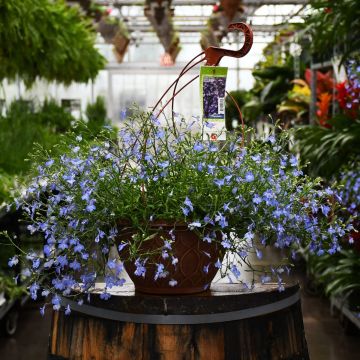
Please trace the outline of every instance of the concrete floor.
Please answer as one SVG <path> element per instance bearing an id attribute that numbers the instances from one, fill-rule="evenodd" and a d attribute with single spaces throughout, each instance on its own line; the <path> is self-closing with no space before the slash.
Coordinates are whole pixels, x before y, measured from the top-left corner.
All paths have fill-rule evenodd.
<path id="1" fill-rule="evenodd" d="M 326 299 L 322 299 L 303 294 L 302 299 L 303 315 L 307 341 L 311 360 L 355 360 L 360 359 L 360 336 L 359 332 L 355 335 L 351 336 L 345 335 L 338 318 L 331 317 L 329 307 L 329 303 Z M 18 331 L 13 338 L 0 338 L 0 360 L 45 360 L 47 357 L 47 350 L 49 334 L 51 323 L 51 312 L 47 313 L 44 318 L 40 316 L 37 305 L 29 303 L 23 310 L 21 314 L 20 325 Z"/>

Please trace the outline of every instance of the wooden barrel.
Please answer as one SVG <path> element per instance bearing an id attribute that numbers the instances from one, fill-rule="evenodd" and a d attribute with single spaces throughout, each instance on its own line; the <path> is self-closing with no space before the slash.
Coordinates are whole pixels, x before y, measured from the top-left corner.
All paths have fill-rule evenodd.
<path id="1" fill-rule="evenodd" d="M 118 291 L 107 301 L 101 301 L 97 295 L 92 295 L 89 303 L 80 306 L 67 299 L 63 299 L 65 305 L 69 303 L 73 310 L 67 317 L 62 311 L 54 312 L 49 349 L 49 359 L 85 359 L 134 360 L 138 359 L 155 360 L 191 360 L 195 359 L 208 360 L 274 360 L 281 359 L 292 360 L 309 359 L 304 332 L 299 291 L 299 285 L 286 286 L 285 291 L 279 292 L 276 285 L 257 285 L 253 291 L 246 290 L 239 284 L 214 284 L 208 292 L 196 295 L 176 296 L 152 296 L 134 293 L 133 288 L 125 287 Z"/>

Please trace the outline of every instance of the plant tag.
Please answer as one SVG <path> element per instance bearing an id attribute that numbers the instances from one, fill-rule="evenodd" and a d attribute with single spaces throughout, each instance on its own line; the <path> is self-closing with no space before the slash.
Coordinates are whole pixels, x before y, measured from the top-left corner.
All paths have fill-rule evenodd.
<path id="1" fill-rule="evenodd" d="M 212 141 L 223 140 L 226 140 L 225 114 L 225 95 L 226 79 L 228 68 L 215 66 L 202 66 L 200 70 L 200 95 L 203 120 L 206 124 L 204 128 L 203 139 Z"/>

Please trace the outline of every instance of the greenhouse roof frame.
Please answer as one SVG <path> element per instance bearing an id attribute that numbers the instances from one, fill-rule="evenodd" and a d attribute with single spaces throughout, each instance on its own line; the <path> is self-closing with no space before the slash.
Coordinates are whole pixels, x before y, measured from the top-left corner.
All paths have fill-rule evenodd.
<path id="1" fill-rule="evenodd" d="M 255 6 L 259 7 L 263 5 L 304 5 L 308 4 L 309 0 L 243 0 L 243 4 L 246 6 Z M 100 5 L 129 6 L 144 6 L 145 1 L 141 0 L 111 0 L 113 1 L 105 0 L 96 0 L 95 2 Z M 173 6 L 206 5 L 213 5 L 217 2 L 213 0 L 173 0 L 172 3 Z"/>

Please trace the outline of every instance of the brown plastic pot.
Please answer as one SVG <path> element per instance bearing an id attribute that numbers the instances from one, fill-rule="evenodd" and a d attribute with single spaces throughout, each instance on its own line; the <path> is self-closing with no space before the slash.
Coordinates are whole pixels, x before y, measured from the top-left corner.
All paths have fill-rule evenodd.
<path id="1" fill-rule="evenodd" d="M 214 265 L 218 259 L 222 260 L 223 254 L 218 243 L 216 242 L 209 243 L 203 240 L 193 231 L 189 230 L 187 224 L 182 224 L 157 221 L 151 224 L 151 229 L 154 233 L 154 237 L 150 240 L 142 243 L 140 249 L 140 253 L 149 252 L 153 252 L 160 249 L 164 243 L 164 239 L 170 239 L 169 230 L 174 229 L 175 240 L 172 244 L 172 254 L 178 259 L 178 263 L 174 266 L 171 262 L 171 258 L 164 260 L 159 252 L 155 255 L 150 256 L 147 261 L 145 266 L 146 270 L 145 277 L 135 275 L 136 265 L 132 262 L 127 260 L 129 253 L 126 246 L 119 256 L 124 259 L 124 266 L 129 276 L 134 283 L 136 291 L 151 294 L 171 295 L 200 293 L 208 289 L 218 270 Z M 124 241 L 128 241 L 135 232 L 128 226 L 124 226 L 123 222 L 119 230 L 119 235 L 117 238 L 118 244 Z M 168 274 L 165 278 L 159 278 L 154 281 L 158 263 L 163 263 Z M 174 287 L 168 283 L 174 279 L 177 283 Z M 203 270 L 207 267 L 207 271 Z M 218 237 L 220 240 L 220 233 Z"/>

